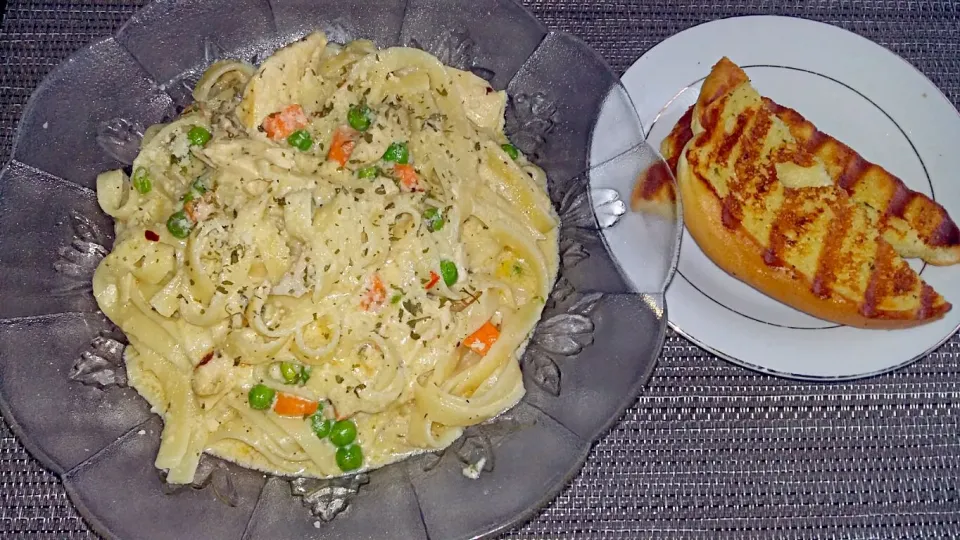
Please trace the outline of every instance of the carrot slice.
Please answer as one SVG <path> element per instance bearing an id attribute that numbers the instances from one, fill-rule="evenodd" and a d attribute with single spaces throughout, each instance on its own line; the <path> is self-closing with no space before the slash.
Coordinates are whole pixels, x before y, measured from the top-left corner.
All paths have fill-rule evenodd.
<path id="1" fill-rule="evenodd" d="M 412 165 L 406 164 L 396 164 L 393 169 L 400 182 L 402 190 L 410 192 L 419 191 L 422 191 L 417 173 Z"/>
<path id="2" fill-rule="evenodd" d="M 387 292 L 386 288 L 378 274 L 374 274 L 371 280 L 371 284 L 360 303 L 360 306 L 363 310 L 368 311 L 373 308 L 378 307 L 386 301 L 387 296 Z"/>
<path id="3" fill-rule="evenodd" d="M 281 111 L 272 113 L 265 118 L 261 125 L 264 131 L 270 139 L 277 141 L 285 139 L 294 132 L 307 126 L 309 121 L 302 107 L 298 104 L 294 104 L 286 107 Z"/>
<path id="4" fill-rule="evenodd" d="M 429 290 L 439 282 L 440 276 L 436 272 L 432 271 L 430 273 L 430 279 L 425 285 L 425 289 Z"/>
<path id="5" fill-rule="evenodd" d="M 276 402 L 273 409 L 276 414 L 283 416 L 307 416 L 315 413 L 318 409 L 318 402 L 283 392 L 278 392 Z"/>
<path id="6" fill-rule="evenodd" d="M 334 131 L 330 149 L 327 156 L 329 160 L 337 161 L 341 166 L 345 166 L 351 155 L 355 147 L 356 143 L 354 139 L 356 132 L 350 128 L 342 126 Z"/>
<path id="7" fill-rule="evenodd" d="M 481 355 L 485 355 L 500 336 L 500 331 L 494 325 L 487 321 L 482 326 L 463 341 L 464 345 L 473 351 Z"/>

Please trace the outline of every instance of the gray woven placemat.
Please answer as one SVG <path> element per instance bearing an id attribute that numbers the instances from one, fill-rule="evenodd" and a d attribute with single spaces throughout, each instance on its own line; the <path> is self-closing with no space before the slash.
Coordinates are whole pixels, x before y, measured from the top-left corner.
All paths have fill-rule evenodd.
<path id="1" fill-rule="evenodd" d="M 926 359 L 896 373 L 854 383 L 808 384 L 780 380 L 727 364 L 671 333 L 646 394 L 593 450 L 583 472 L 536 520 L 510 533 L 509 538 L 698 539 L 792 538 L 925 539 L 960 537 L 960 368 L 960 339 L 955 338 Z M 625 0 L 527 0 L 531 8 L 548 25 L 583 37 L 621 72 L 652 45 L 685 28 L 717 18 L 750 14 L 774 14 L 803 16 L 842 26 L 884 45 L 911 62 L 935 82 L 955 104 L 960 103 L 960 3 L 925 0 L 817 0 L 668 0 L 629 2 Z M 76 49 L 96 38 L 110 35 L 137 9 L 139 1 L 10 1 L 0 32 L 0 156 L 7 157 L 16 123 L 24 104 L 43 76 Z M 57 478 L 31 459 L 4 423 L 0 422 L 0 538 L 94 538 L 69 502 Z"/>

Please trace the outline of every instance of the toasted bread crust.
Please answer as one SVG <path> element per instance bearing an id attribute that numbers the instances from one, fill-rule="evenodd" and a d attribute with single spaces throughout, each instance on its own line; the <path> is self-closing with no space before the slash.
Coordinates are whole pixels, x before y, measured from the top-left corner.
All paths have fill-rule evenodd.
<path id="1" fill-rule="evenodd" d="M 806 148 L 806 140 L 781 131 L 770 131 L 780 108 L 768 100 L 761 100 L 748 85 L 739 91 L 733 114 L 726 108 L 734 90 L 749 82 L 744 72 L 727 59 L 721 60 L 708 77 L 690 119 L 691 131 L 678 125 L 662 146 L 663 155 L 676 168 L 687 228 L 708 257 L 728 273 L 784 303 L 821 318 L 863 328 L 906 328 L 941 318 L 952 307 L 907 266 L 881 234 L 878 226 L 885 226 L 890 213 L 879 214 L 858 202 L 822 172 L 823 183 L 791 187 L 780 183 L 779 165 L 824 171 L 816 154 Z M 768 136 L 774 137 L 780 146 L 766 147 Z M 745 219 L 754 223 L 748 230 Z"/>

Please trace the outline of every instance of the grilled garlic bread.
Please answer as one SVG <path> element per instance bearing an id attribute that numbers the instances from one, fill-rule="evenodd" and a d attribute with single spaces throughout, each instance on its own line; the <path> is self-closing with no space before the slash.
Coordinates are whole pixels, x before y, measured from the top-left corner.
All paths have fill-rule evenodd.
<path id="1" fill-rule="evenodd" d="M 696 105 L 686 113 L 661 146 L 661 152 L 677 177 L 687 228 L 702 250 L 725 271 L 784 303 L 823 319 L 865 328 L 903 328 L 941 318 L 952 306 L 920 278 L 901 257 L 919 257 L 933 264 L 960 263 L 960 233 L 943 208 L 925 196 L 908 190 L 899 179 L 864 159 L 848 147 L 819 131 L 799 114 L 760 96 L 740 68 L 724 57 L 704 82 Z M 643 204 L 644 194 L 654 194 L 650 202 L 673 194 L 652 189 L 652 180 L 645 176 L 634 191 L 633 204 Z"/>

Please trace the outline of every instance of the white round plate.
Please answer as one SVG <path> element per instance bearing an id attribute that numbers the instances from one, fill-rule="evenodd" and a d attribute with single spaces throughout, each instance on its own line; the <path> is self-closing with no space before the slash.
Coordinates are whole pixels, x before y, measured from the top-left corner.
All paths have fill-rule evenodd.
<path id="1" fill-rule="evenodd" d="M 897 175 L 912 189 L 933 197 L 956 219 L 960 219 L 960 155 L 955 146 L 960 137 L 960 115 L 938 88 L 907 62 L 873 42 L 837 27 L 797 18 L 758 16 L 725 19 L 694 27 L 665 40 L 641 57 L 621 78 L 637 108 L 651 144 L 656 148 L 688 107 L 695 102 L 702 82 L 712 67 L 724 54 L 744 69 L 760 93 L 801 113 L 821 130 L 850 145 L 864 157 Z M 947 340 L 960 325 L 960 267 L 935 267 L 912 261 L 925 280 L 957 307 L 941 320 L 912 329 L 885 331 L 840 326 L 806 315 L 768 297 L 723 272 L 706 257 L 690 236 L 684 231 L 677 272 L 666 294 L 670 326 L 696 343 L 722 357 L 754 369 L 792 378 L 829 380 L 857 378 L 892 370 L 918 359 Z M 630 280 L 642 273 L 620 227 L 605 231 L 610 246 Z M 592 147 L 606 144 L 600 135 Z M 597 133 L 615 132 L 600 125 Z"/>

